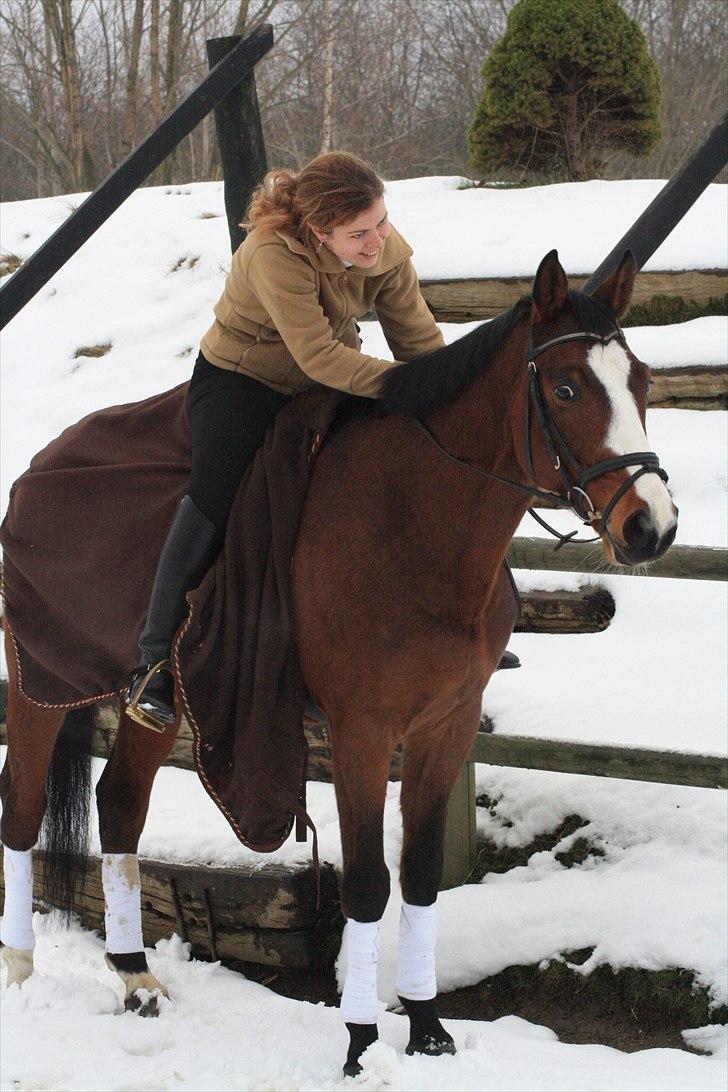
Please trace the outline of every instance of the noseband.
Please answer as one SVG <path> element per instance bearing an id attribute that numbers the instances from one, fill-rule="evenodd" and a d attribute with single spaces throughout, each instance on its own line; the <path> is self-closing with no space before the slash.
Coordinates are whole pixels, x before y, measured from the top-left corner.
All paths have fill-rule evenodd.
<path id="1" fill-rule="evenodd" d="M 448 452 L 424 423 L 415 417 L 415 423 L 440 452 L 449 459 L 482 475 L 562 508 L 571 509 L 586 526 L 601 521 L 605 532 L 609 534 L 608 521 L 618 501 L 644 474 L 655 473 L 666 483 L 669 475 L 660 467 L 658 455 L 653 452 L 635 452 L 600 461 L 585 468 L 575 456 L 563 434 L 556 423 L 545 399 L 535 361 L 545 351 L 557 345 L 573 341 L 585 341 L 606 345 L 614 339 L 622 340 L 622 330 L 616 328 L 606 335 L 583 331 L 555 337 L 534 348 L 529 340 L 527 360 L 529 387 L 526 400 L 524 439 L 526 462 L 532 481 L 536 478 L 532 454 L 531 435 L 532 413 L 536 414 L 551 463 L 560 475 L 565 490 L 562 494 L 512 481 Z M 596 510 L 585 487 L 595 479 L 613 471 L 632 466 L 638 467 L 616 490 L 602 510 Z M 564 536 L 549 525 L 530 507 L 528 512 L 545 528 L 560 540 L 556 549 L 576 537 L 578 530 Z M 590 539 L 576 539 L 578 543 L 598 540 L 598 535 Z"/>

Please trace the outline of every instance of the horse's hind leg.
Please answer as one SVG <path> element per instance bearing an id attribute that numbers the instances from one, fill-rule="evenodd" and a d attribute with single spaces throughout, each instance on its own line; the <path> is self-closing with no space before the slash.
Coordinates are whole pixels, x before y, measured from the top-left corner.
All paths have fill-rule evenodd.
<path id="1" fill-rule="evenodd" d="M 35 943 L 32 923 L 33 887 L 32 850 L 37 841 L 46 807 L 46 780 L 56 740 L 65 718 L 64 710 L 45 709 L 33 704 L 22 695 L 18 683 L 14 646 L 6 620 L 5 639 L 9 674 L 7 716 L 7 755 L 0 777 L 0 791 L 3 807 L 0 835 L 4 849 L 3 856 L 5 891 L 3 919 L 0 933 L 2 960 L 7 969 L 7 984 L 22 983 L 33 972 L 33 951 Z"/>
<path id="2" fill-rule="evenodd" d="M 454 1041 L 436 1016 L 435 944 L 436 940 L 436 900 L 442 873 L 445 825 L 450 794 L 475 737 L 480 713 L 480 699 L 451 713 L 445 721 L 405 739 L 401 797 L 403 824 L 403 845 L 401 863 L 401 882 L 403 898 L 395 988 L 410 1019 L 410 1039 L 406 1050 L 408 1054 L 421 1053 L 432 1055 L 455 1053 Z"/>
<path id="3" fill-rule="evenodd" d="M 390 881 L 383 851 L 383 817 L 390 760 L 394 744 L 380 729 L 368 730 L 361 722 L 345 724 L 340 721 L 331 725 L 333 766 L 343 852 L 342 908 L 347 919 L 345 934 L 347 969 L 341 1004 L 341 1011 L 350 1034 L 350 1044 L 344 1071 L 345 1075 L 354 1075 L 361 1071 L 359 1057 L 377 1037 L 378 1000 L 377 995 L 377 964 L 380 924 L 389 897 Z"/>
<path id="4" fill-rule="evenodd" d="M 153 781 L 159 767 L 167 759 L 175 740 L 179 724 L 170 724 L 163 733 L 156 733 L 132 721 L 122 709 L 114 748 L 96 788 L 102 856 L 102 876 L 105 900 L 106 962 L 123 980 L 125 992 L 124 1007 L 146 1017 L 158 1015 L 158 995 L 168 996 L 166 989 L 149 970 L 144 949 L 141 920 L 141 887 L 137 850 L 147 813 Z M 148 991 L 149 997 L 139 995 L 141 990 Z"/>

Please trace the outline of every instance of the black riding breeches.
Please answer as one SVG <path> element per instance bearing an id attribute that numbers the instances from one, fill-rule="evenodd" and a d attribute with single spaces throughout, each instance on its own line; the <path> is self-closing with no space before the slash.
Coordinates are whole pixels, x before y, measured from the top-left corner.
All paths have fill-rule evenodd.
<path id="1" fill-rule="evenodd" d="M 245 374 L 224 369 L 211 364 L 199 353 L 187 394 L 191 436 L 192 462 L 189 494 L 197 508 L 213 523 L 220 534 L 224 531 L 232 503 L 243 475 L 278 412 L 290 399 Z"/>

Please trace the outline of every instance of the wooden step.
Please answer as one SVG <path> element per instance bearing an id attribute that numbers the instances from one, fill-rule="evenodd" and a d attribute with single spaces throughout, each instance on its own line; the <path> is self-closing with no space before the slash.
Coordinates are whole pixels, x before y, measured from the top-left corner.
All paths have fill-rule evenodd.
<path id="1" fill-rule="evenodd" d="M 438 322 L 467 322 L 494 317 L 511 306 L 524 295 L 531 294 L 533 277 L 495 277 L 440 280 L 422 280 L 420 285 L 423 296 Z M 708 270 L 656 271 L 640 272 L 637 276 L 632 300 L 633 304 L 643 303 L 655 296 L 676 296 L 698 303 L 703 303 L 726 292 L 728 284 L 728 271 L 722 269 Z M 570 287 L 579 289 L 587 282 L 587 276 L 574 276 L 569 278 Z"/>
<path id="2" fill-rule="evenodd" d="M 311 865 L 293 866 L 272 862 L 263 866 L 209 867 L 200 865 L 176 864 L 141 858 L 142 921 L 145 944 L 149 946 L 175 933 L 191 943 L 193 955 L 203 958 L 234 960 L 295 968 L 312 968 L 331 961 L 338 952 L 342 930 L 337 877 L 333 866 L 324 863 L 321 869 L 321 911 L 317 912 L 315 876 Z M 100 857 L 92 856 L 77 913 L 85 926 L 104 934 L 104 906 Z M 44 862 L 42 851 L 34 854 L 35 891 L 41 892 Z M 35 909 L 47 909 L 38 899 Z"/>

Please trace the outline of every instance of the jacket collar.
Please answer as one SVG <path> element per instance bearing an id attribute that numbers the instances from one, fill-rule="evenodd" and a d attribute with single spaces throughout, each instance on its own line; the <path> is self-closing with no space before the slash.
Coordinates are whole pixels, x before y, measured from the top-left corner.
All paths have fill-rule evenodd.
<path id="1" fill-rule="evenodd" d="M 413 251 L 398 232 L 392 227 L 376 263 L 371 268 L 363 269 L 353 266 L 347 271 L 364 276 L 377 276 L 389 271 L 412 255 Z M 338 274 L 344 272 L 345 268 L 339 258 L 324 244 L 318 251 L 298 238 L 281 231 L 274 232 L 288 247 L 291 251 L 304 257 L 317 270 L 330 274 Z"/>

